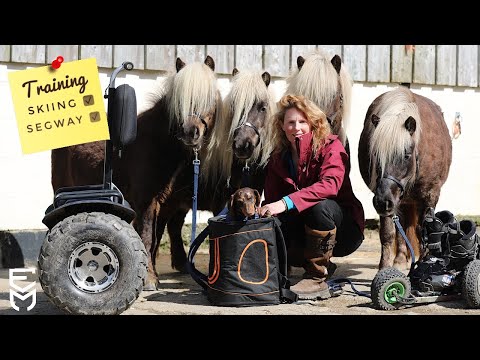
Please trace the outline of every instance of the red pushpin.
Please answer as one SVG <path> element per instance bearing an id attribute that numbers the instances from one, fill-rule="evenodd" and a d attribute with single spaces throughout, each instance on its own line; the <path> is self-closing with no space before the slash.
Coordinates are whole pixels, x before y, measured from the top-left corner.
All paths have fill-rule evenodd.
<path id="1" fill-rule="evenodd" d="M 57 56 L 56 61 L 55 59 L 52 63 L 52 67 L 55 69 L 58 69 L 61 65 L 61 64 L 64 60 L 65 59 L 61 56 Z"/>

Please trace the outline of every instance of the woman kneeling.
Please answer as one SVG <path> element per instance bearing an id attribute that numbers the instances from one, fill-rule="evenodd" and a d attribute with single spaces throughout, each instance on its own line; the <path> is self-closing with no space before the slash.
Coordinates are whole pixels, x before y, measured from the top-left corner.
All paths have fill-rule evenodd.
<path id="1" fill-rule="evenodd" d="M 286 95 L 279 100 L 279 110 L 274 116 L 275 125 L 274 140 L 277 144 L 268 165 L 264 191 L 265 200 L 260 212 L 260 216 L 268 211 L 273 215 L 278 215 L 282 223 L 282 228 L 288 249 L 288 261 L 291 266 L 303 267 L 305 271 L 303 279 L 291 288 L 302 299 L 324 299 L 331 296 L 325 280 L 334 273 L 336 266 L 329 261 L 332 256 L 342 257 L 353 253 L 361 244 L 364 238 L 363 232 L 365 224 L 364 211 L 361 203 L 354 195 L 349 177 L 350 167 L 349 156 L 337 135 L 330 134 L 330 126 L 325 113 L 309 100 L 302 96 Z"/>

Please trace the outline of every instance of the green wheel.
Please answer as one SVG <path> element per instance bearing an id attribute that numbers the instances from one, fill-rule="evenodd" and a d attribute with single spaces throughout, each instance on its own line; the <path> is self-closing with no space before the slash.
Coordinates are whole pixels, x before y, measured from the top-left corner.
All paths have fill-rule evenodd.
<path id="1" fill-rule="evenodd" d="M 399 270 L 394 268 L 385 268 L 378 272 L 372 282 L 371 287 L 371 297 L 374 307 L 379 310 L 395 310 L 405 305 L 398 300 L 401 298 L 406 298 L 410 297 L 411 291 L 411 284 L 409 278 Z"/>

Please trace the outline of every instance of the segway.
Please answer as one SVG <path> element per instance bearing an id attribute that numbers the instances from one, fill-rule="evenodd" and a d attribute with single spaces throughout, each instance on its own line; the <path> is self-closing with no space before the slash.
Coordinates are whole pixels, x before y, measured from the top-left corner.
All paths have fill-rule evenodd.
<path id="1" fill-rule="evenodd" d="M 450 211 L 440 211 L 433 215 L 433 209 L 429 209 L 422 226 L 422 246 L 426 256 L 416 262 L 413 249 L 396 215 L 393 219 L 396 226 L 408 246 L 411 256 L 411 267 L 407 275 L 395 268 L 389 267 L 380 270 L 373 279 L 371 286 L 371 299 L 375 308 L 379 310 L 393 310 L 413 305 L 463 299 L 469 308 L 480 308 L 480 246 L 475 223 L 470 220 L 457 221 Z"/>
<path id="2" fill-rule="evenodd" d="M 135 92 L 133 88 L 126 84 L 115 87 L 115 78 L 121 70 L 133 70 L 132 62 L 125 62 L 113 71 L 105 96 L 108 101 L 108 121 L 110 140 L 106 141 L 103 180 L 103 184 L 60 188 L 55 192 L 53 202 L 47 209 L 42 222 L 49 227 L 38 258 L 39 280 L 44 292 L 55 305 L 67 313 L 91 315 L 98 314 L 112 315 L 122 313 L 137 299 L 142 290 L 147 271 L 147 257 L 145 248 L 140 237 L 130 224 L 135 216 L 135 212 L 124 198 L 122 192 L 112 183 L 112 159 L 114 151 L 118 151 L 135 140 L 137 111 Z"/>

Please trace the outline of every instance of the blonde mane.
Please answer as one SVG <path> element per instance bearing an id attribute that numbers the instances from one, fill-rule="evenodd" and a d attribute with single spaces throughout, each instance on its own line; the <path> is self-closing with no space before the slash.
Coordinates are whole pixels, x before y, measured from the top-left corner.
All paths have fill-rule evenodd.
<path id="1" fill-rule="evenodd" d="M 370 137 L 370 163 L 371 175 L 369 188 L 373 191 L 375 190 L 377 178 L 378 177 L 376 163 L 380 168 L 380 176 L 383 176 L 387 164 L 392 162 L 397 158 L 404 157 L 407 148 L 411 146 L 413 141 L 417 145 L 420 138 L 421 130 L 421 120 L 418 108 L 414 101 L 413 95 L 410 90 L 404 87 L 400 87 L 385 94 L 374 113 L 381 119 Z M 404 126 L 405 121 L 411 115 L 416 121 L 416 129 L 412 137 Z M 412 185 L 414 175 L 407 180 L 406 188 Z"/>
<path id="2" fill-rule="evenodd" d="M 320 107 L 323 111 L 327 111 L 329 106 L 336 96 L 338 88 L 338 75 L 331 63 L 332 56 L 321 49 L 317 50 L 305 57 L 305 61 L 300 72 L 297 67 L 286 80 L 288 85 L 285 93 L 302 95 L 308 98 Z M 353 82 L 351 76 L 342 62 L 340 73 L 340 83 L 342 88 L 343 98 L 342 123 L 343 133 L 338 134 L 343 144 L 345 144 L 347 130 L 351 107 L 351 94 Z"/>
<path id="3" fill-rule="evenodd" d="M 201 115 L 206 113 L 216 106 L 217 100 L 217 81 L 215 73 L 206 64 L 199 62 L 194 62 L 185 66 L 178 72 L 169 77 L 165 81 L 165 88 L 164 92 L 168 106 L 170 129 L 174 124 L 174 120 L 181 124 L 189 114 L 199 114 Z"/>
<path id="4" fill-rule="evenodd" d="M 142 112 L 147 111 L 155 106 L 160 100 L 164 98 L 166 93 L 167 87 L 167 80 L 176 75 L 171 72 L 165 78 L 157 79 L 154 84 L 151 90 L 146 93 L 145 96 L 144 110 Z"/>
<path id="5" fill-rule="evenodd" d="M 217 86 L 217 79 L 215 74 L 210 67 L 203 63 L 197 62 L 185 65 L 179 72 L 171 73 L 162 81 L 157 81 L 157 85 L 151 92 L 146 95 L 146 104 L 152 108 L 161 101 L 165 104 L 165 108 L 168 113 L 170 131 L 175 124 L 175 120 L 180 125 L 189 114 L 198 114 L 202 115 L 215 109 L 215 117 L 213 122 L 209 126 L 207 135 L 205 137 L 204 144 L 201 148 L 199 154 L 201 161 L 202 173 L 209 172 L 210 162 L 204 159 L 211 158 L 210 149 L 214 150 L 210 143 L 214 136 L 217 126 L 222 127 L 221 111 L 222 105 L 222 98 Z M 160 121 L 165 121 L 165 118 L 159 118 Z"/>
<path id="6" fill-rule="evenodd" d="M 220 120 L 213 130 L 211 140 L 208 146 L 208 153 L 206 159 L 207 167 L 204 174 L 205 178 L 205 183 L 210 182 L 214 183 L 228 179 L 231 174 L 231 168 L 234 156 L 232 147 L 233 143 L 233 137 L 235 129 L 245 123 L 247 117 L 254 104 L 260 101 L 266 101 L 267 105 L 266 124 L 258 129 L 260 134 L 260 142 L 256 147 L 248 163 L 255 163 L 260 166 L 265 166 L 274 147 L 274 144 L 272 140 L 273 124 L 270 120 L 275 110 L 274 96 L 270 88 L 265 85 L 260 71 L 242 70 L 233 77 L 231 89 L 223 101 Z"/>
<path id="7" fill-rule="evenodd" d="M 150 108 L 163 98 L 166 102 L 169 120 L 169 124 L 170 130 L 175 124 L 176 120 L 180 125 L 189 114 L 204 114 L 214 108 L 218 103 L 218 96 L 219 94 L 216 75 L 206 64 L 199 62 L 195 62 L 186 65 L 178 72 L 171 72 L 163 81 L 157 80 L 156 86 L 151 92 L 146 95 L 146 106 Z"/>

